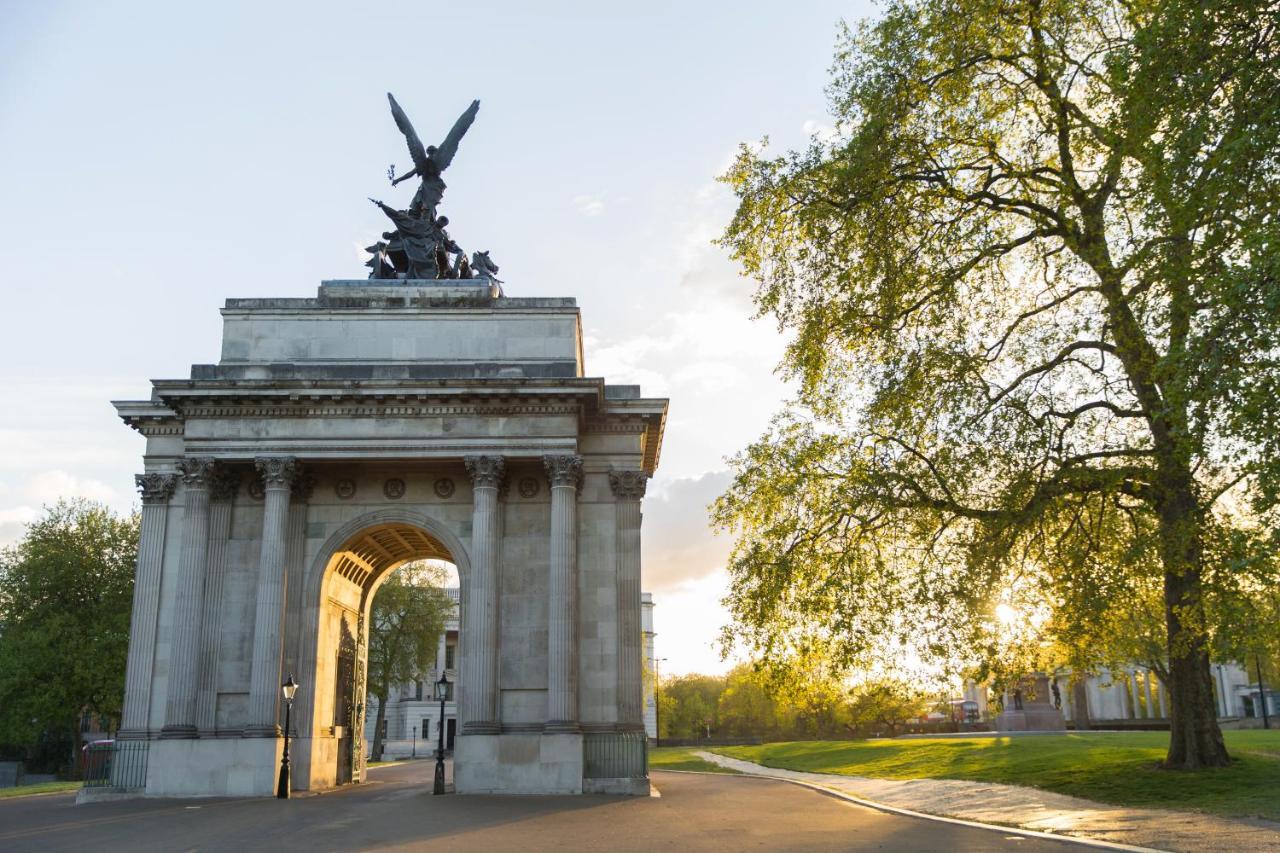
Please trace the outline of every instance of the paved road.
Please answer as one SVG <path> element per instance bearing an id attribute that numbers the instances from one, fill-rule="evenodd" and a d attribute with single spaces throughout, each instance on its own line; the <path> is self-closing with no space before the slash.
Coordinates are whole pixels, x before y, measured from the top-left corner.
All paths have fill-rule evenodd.
<path id="1" fill-rule="evenodd" d="M 272 800 L 135 800 L 77 806 L 65 795 L 0 801 L 0 851 L 205 851 L 302 850 L 312 853 L 353 850 L 578 851 L 892 850 L 897 851 L 1080 851 L 1079 846 L 880 813 L 788 783 L 742 777 L 653 773 L 661 798 L 555 797 L 431 797 L 431 761 L 373 769 L 370 784 L 284 802 Z"/>

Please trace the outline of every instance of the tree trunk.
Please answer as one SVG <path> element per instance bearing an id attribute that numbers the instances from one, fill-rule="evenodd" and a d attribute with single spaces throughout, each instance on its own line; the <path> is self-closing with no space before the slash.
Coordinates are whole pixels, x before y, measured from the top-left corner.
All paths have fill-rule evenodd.
<path id="1" fill-rule="evenodd" d="M 378 703 L 378 709 L 375 724 L 375 732 L 370 754 L 372 762 L 382 761 L 384 746 L 383 734 L 387 700 L 386 695 L 389 691 L 384 690 L 382 695 L 377 695 Z"/>
<path id="2" fill-rule="evenodd" d="M 1073 699 L 1073 722 L 1076 731 L 1085 731 L 1092 729 L 1088 703 L 1087 676 L 1083 674 L 1075 674 L 1072 679 Z"/>
<path id="3" fill-rule="evenodd" d="M 1191 769 L 1226 766 L 1230 761 L 1218 722 L 1210 666 L 1203 596 L 1200 515 L 1190 471 L 1183 471 L 1161 490 L 1160 529 L 1164 570 L 1164 591 L 1169 663 L 1169 705 L 1171 732 L 1169 748 L 1164 767 L 1174 769 Z"/>

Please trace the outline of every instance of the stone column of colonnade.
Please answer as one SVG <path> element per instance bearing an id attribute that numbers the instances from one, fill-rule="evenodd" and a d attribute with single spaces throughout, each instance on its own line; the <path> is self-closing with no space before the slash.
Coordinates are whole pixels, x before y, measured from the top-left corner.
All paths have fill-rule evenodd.
<path id="1" fill-rule="evenodd" d="M 548 718 L 543 730 L 548 733 L 570 733 L 579 731 L 577 700 L 576 596 L 577 590 L 576 534 L 577 530 L 576 514 L 578 493 L 582 480 L 582 457 L 575 455 L 549 455 L 543 458 L 551 487 L 550 569 L 548 591 Z"/>
<path id="2" fill-rule="evenodd" d="M 151 472 L 134 476 L 142 503 L 138 557 L 136 567 L 123 709 L 119 737 L 125 739 L 146 737 L 149 729 L 151 686 L 154 663 L 159 602 L 160 580 L 169 501 L 175 491 L 178 475 L 174 473 Z"/>
<path id="3" fill-rule="evenodd" d="M 221 623 L 221 608 L 226 566 L 226 554 L 231 528 L 232 504 L 239 485 L 240 474 L 221 467 L 214 472 L 210 488 L 209 535 L 206 579 L 204 585 L 201 624 L 201 644 L 196 714 L 197 729 L 203 735 L 216 731 L 217 668 Z"/>
<path id="4" fill-rule="evenodd" d="M 209 529 L 209 490 L 215 467 L 211 457 L 187 457 L 177 461 L 184 487 L 183 537 L 176 583 L 169 663 L 165 722 L 160 735 L 166 738 L 192 738 L 197 736 L 196 703 L 199 668 L 204 584 L 207 564 Z"/>
<path id="5" fill-rule="evenodd" d="M 642 692 L 642 633 L 640 616 L 641 602 L 641 500 L 645 493 L 648 474 L 637 470 L 610 471 L 609 480 L 615 499 L 616 543 L 618 658 L 617 669 L 618 725 L 621 731 L 644 731 Z"/>
<path id="6" fill-rule="evenodd" d="M 464 464 L 473 484 L 472 553 L 466 600 L 465 647 L 462 656 L 460 711 L 465 734 L 497 734 L 500 730 L 497 683 L 499 602 L 498 595 L 499 530 L 500 518 L 498 509 L 499 495 L 505 474 L 504 457 L 476 455 L 464 457 Z"/>
<path id="7" fill-rule="evenodd" d="M 262 535 L 257 588 L 257 600 L 251 668 L 247 736 L 271 737 L 280 734 L 279 717 L 282 649 L 283 645 L 282 625 L 285 602 L 285 563 L 287 544 L 287 523 L 293 482 L 299 471 L 295 457 L 258 457 L 254 463 L 262 478 L 265 493 Z"/>

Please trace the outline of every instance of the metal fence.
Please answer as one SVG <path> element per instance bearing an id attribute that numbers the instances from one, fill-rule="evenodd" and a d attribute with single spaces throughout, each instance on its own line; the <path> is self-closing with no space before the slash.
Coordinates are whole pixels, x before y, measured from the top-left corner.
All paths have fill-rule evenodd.
<path id="1" fill-rule="evenodd" d="M 647 776 L 647 741 L 644 732 L 586 733 L 584 737 L 584 779 L 643 778 Z"/>
<path id="2" fill-rule="evenodd" d="M 147 773 L 149 742 L 144 740 L 132 740 L 90 745 L 87 750 L 83 785 L 87 788 L 111 788 L 125 790 L 145 789 Z"/>

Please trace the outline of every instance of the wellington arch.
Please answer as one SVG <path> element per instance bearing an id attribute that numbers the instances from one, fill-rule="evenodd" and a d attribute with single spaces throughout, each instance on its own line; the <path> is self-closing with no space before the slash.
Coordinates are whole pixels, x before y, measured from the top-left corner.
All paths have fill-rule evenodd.
<path id="1" fill-rule="evenodd" d="M 293 789 L 315 790 L 362 779 L 365 646 L 369 604 L 386 574 L 409 560 L 438 557 L 457 565 L 460 583 L 459 725 L 454 776 L 458 793 L 648 793 L 641 695 L 640 503 L 659 458 L 668 402 L 586 374 L 580 313 L 572 298 L 508 298 L 493 279 L 323 282 L 314 298 L 245 298 L 226 301 L 221 360 L 196 365 L 187 379 L 155 380 L 149 400 L 115 402 L 120 417 L 147 439 L 141 475 L 142 526 L 120 742 L 146 741 L 147 770 L 133 792 L 154 796 L 267 795 L 274 793 L 283 746 L 281 682 L 290 673 L 300 684 L 292 711 Z"/>

